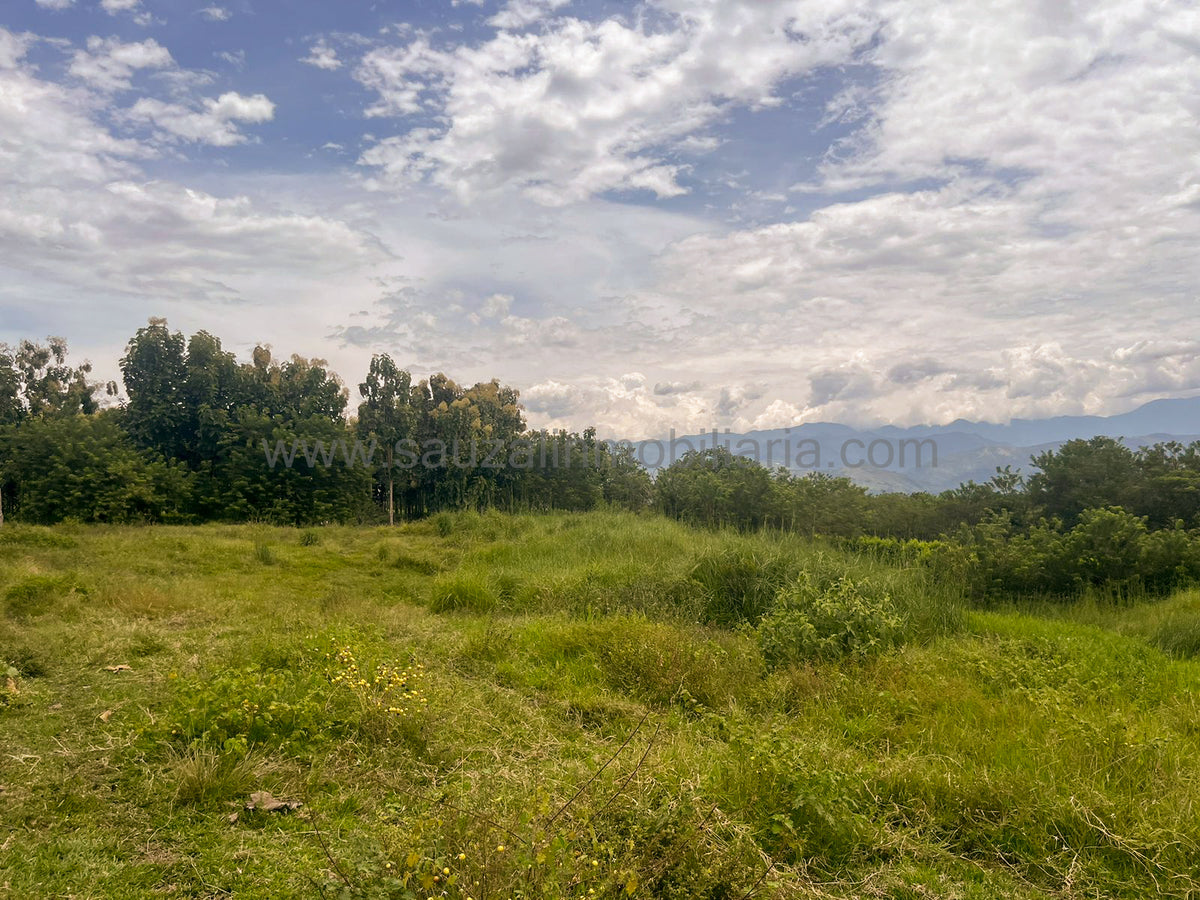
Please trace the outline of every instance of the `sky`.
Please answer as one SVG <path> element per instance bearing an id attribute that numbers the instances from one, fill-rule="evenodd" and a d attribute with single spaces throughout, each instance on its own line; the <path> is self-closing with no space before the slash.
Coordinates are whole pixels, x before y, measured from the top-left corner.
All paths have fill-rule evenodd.
<path id="1" fill-rule="evenodd" d="M 498 378 L 520 389 L 530 423 L 634 439 L 722 427 L 740 431 L 830 420 L 861 426 L 1123 412 L 1151 399 L 1200 393 L 1200 7 L 1190 0 L 819 0 L 412 0 L 213 0 L 6 0 L 0 10 L 0 342 L 62 334 L 102 379 L 114 378 L 125 341 L 153 315 L 188 334 L 206 329 L 245 360 L 255 344 L 328 361 L 355 394 L 372 354 L 385 352 L 420 378 L 442 370 L 461 383 Z"/>

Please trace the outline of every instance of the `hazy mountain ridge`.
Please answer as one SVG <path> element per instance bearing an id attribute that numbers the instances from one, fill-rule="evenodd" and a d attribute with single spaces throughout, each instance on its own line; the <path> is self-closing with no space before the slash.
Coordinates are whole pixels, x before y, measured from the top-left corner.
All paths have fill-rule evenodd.
<path id="1" fill-rule="evenodd" d="M 738 455 L 746 456 L 772 467 L 782 465 L 799 474 L 816 471 L 848 476 L 875 491 L 943 491 L 969 480 L 987 481 L 998 467 L 1008 466 L 1029 473 L 1033 456 L 1072 440 L 1102 435 L 1117 438 L 1133 448 L 1171 441 L 1187 443 L 1200 439 L 1200 397 L 1152 401 L 1130 412 L 1109 416 L 1063 416 L 1044 419 L 1016 419 L 1006 424 L 959 420 L 940 426 L 920 425 L 905 428 L 889 425 L 860 430 L 836 423 L 806 423 L 789 428 L 739 433 L 718 432 L 716 442 Z M 667 440 L 641 442 L 635 445 L 645 466 L 654 471 L 690 450 L 713 447 L 713 432 Z M 874 441 L 875 446 L 874 466 L 865 458 Z M 934 445 L 936 449 L 936 465 L 931 465 Z M 892 464 L 883 465 L 891 454 Z M 904 451 L 904 465 L 898 458 Z"/>

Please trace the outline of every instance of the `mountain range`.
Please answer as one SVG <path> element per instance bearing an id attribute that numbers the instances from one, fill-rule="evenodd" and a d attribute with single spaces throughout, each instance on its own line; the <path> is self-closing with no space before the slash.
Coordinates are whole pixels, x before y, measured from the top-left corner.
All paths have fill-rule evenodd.
<path id="1" fill-rule="evenodd" d="M 986 482 L 999 467 L 1010 466 L 1027 474 L 1033 469 L 1031 457 L 1073 439 L 1109 436 L 1135 448 L 1173 440 L 1185 443 L 1200 440 L 1200 397 L 1155 400 L 1126 413 L 1110 416 L 1063 416 L 1040 419 L 1014 419 L 1005 424 L 959 420 L 943 425 L 922 425 L 903 428 L 889 425 L 862 429 L 834 423 L 805 423 L 788 428 L 739 433 L 723 432 L 683 436 L 671 440 L 644 441 L 634 445 L 639 458 L 653 473 L 690 449 L 710 449 L 715 443 L 770 467 L 784 466 L 798 474 L 815 471 L 848 476 L 874 491 L 939 492 L 969 481 Z"/>

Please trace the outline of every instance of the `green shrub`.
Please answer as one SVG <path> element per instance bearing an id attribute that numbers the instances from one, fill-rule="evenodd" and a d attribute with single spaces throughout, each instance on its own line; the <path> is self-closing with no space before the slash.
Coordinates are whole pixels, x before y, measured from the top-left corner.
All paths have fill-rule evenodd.
<path id="1" fill-rule="evenodd" d="M 170 708 L 162 720 L 169 741 L 179 746 L 216 749 L 229 753 L 243 753 L 256 746 L 293 747 L 302 749 L 309 743 L 328 738 L 337 728 L 339 721 L 330 710 L 327 680 L 312 671 L 265 671 L 253 668 L 215 672 L 208 676 L 178 681 Z"/>
<path id="2" fill-rule="evenodd" d="M 960 578 L 976 600 L 1005 595 L 1036 595 L 1072 598 L 1092 589 L 1129 597 L 1147 590 L 1158 594 L 1200 578 L 1200 538 L 1179 526 L 1150 533 L 1146 518 L 1133 515 L 1118 506 L 1084 510 L 1074 526 L 1066 530 L 1060 520 L 1043 520 L 1023 531 L 1017 530 L 1006 512 L 987 516 L 976 527 L 960 531 L 959 539 L 965 558 L 944 570 Z M 954 553 L 943 553 L 943 563 L 949 563 Z"/>
<path id="3" fill-rule="evenodd" d="M 728 627 L 745 622 L 755 623 L 769 610 L 776 595 L 795 573 L 795 563 L 778 552 L 739 541 L 698 556 L 687 576 L 701 590 L 704 604 L 703 617 L 706 622 Z"/>
<path id="4" fill-rule="evenodd" d="M 808 861 L 827 871 L 845 864 L 852 856 L 872 847 L 877 832 L 866 812 L 865 786 L 831 764 L 829 748 L 773 728 L 768 730 L 743 725 L 736 727 L 729 743 L 729 757 L 725 765 L 717 768 L 717 783 L 713 786 L 723 798 L 725 809 L 738 812 L 752 824 L 758 842 L 772 854 L 790 862 Z"/>
<path id="5" fill-rule="evenodd" d="M 320 535 L 315 529 L 307 529 L 300 534 L 300 545 L 304 547 L 311 547 L 319 545 L 320 541 Z"/>
<path id="6" fill-rule="evenodd" d="M 791 586 L 780 592 L 774 608 L 762 620 L 757 629 L 758 640 L 765 660 L 772 668 L 817 659 L 829 660 L 850 657 L 864 657 L 897 644 L 903 633 L 902 621 L 889 595 L 874 592 L 867 586 L 843 576 L 831 583 L 817 575 L 804 571 Z"/>

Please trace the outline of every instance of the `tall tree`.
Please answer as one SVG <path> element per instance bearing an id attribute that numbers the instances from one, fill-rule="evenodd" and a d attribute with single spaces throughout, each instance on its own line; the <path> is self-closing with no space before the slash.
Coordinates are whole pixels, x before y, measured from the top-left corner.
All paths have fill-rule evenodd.
<path id="1" fill-rule="evenodd" d="M 49 337 L 44 345 L 27 340 L 21 341 L 15 350 L 0 345 L 0 430 L 11 432 L 4 437 L 10 448 L 0 461 L 0 525 L 4 520 L 4 491 L 13 490 L 23 477 L 11 447 L 15 439 L 16 423 L 31 419 L 64 418 L 96 412 L 99 407 L 94 395 L 98 387 L 88 379 L 92 366 L 86 362 L 77 366 L 67 364 L 68 349 L 66 341 L 58 337 Z M 115 385 L 110 385 L 110 394 L 115 393 Z"/>
<path id="2" fill-rule="evenodd" d="M 188 460 L 192 449 L 191 411 L 187 405 L 184 389 L 187 372 L 184 336 L 179 332 L 170 332 L 165 319 L 152 318 L 147 326 L 140 328 L 129 342 L 120 363 L 125 386 L 129 399 L 125 409 L 125 428 L 138 446 L 156 451 L 166 458 Z"/>
<path id="3" fill-rule="evenodd" d="M 380 354 L 372 358 L 366 380 L 358 386 L 363 402 L 359 405 L 357 426 L 360 437 L 367 441 L 375 441 L 385 449 L 387 501 L 389 525 L 395 525 L 395 451 L 399 442 L 413 438 L 417 428 L 419 408 L 414 404 L 411 376 L 408 371 L 399 369 L 388 354 Z"/>

